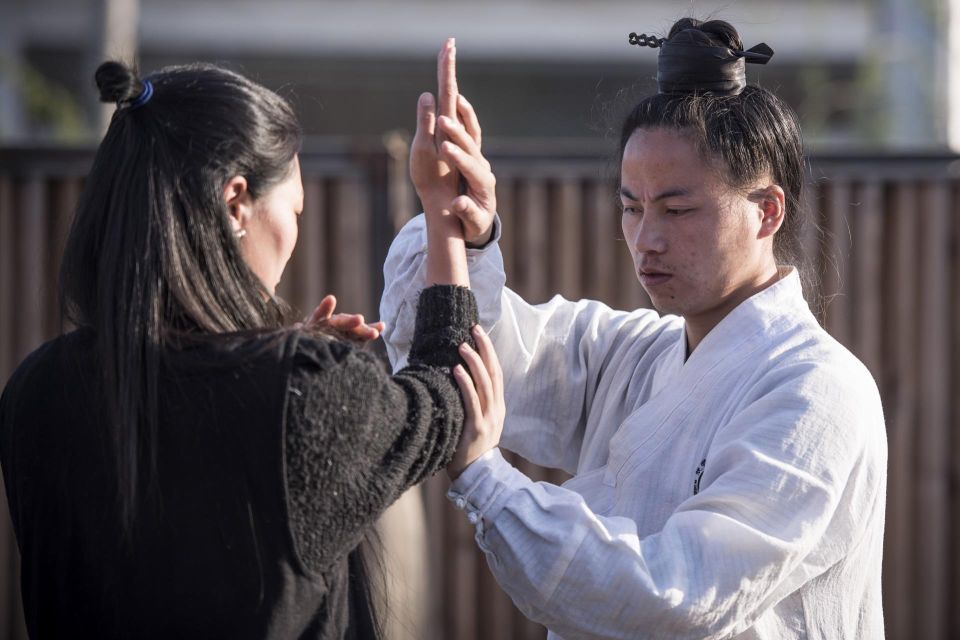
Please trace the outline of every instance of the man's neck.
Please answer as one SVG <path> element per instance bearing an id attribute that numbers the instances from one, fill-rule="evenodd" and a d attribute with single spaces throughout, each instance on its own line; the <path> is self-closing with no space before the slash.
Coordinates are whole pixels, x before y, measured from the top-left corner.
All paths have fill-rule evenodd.
<path id="1" fill-rule="evenodd" d="M 766 271 L 755 279 L 748 281 L 736 289 L 717 306 L 694 316 L 684 316 L 686 341 L 686 358 L 688 358 L 711 330 L 715 327 L 732 311 L 743 302 L 779 281 L 788 272 L 773 266 L 772 270 Z"/>

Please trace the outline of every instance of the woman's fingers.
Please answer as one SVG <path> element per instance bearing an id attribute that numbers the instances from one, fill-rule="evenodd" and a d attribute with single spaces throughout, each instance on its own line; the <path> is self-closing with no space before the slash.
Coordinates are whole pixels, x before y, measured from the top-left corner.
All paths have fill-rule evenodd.
<path id="1" fill-rule="evenodd" d="M 479 398 L 475 386 L 474 381 L 466 371 L 463 366 L 458 364 L 453 368 L 453 373 L 464 401 L 465 416 L 467 425 L 471 425 L 475 427 L 480 416 L 482 416 L 482 411 Z"/>
<path id="2" fill-rule="evenodd" d="M 328 319 L 328 324 L 334 328 L 339 330 L 346 331 L 356 328 L 365 324 L 363 316 L 360 314 L 335 314 Z"/>
<path id="3" fill-rule="evenodd" d="M 382 321 L 366 324 L 363 314 L 335 314 L 314 323 L 318 325 L 324 325 L 338 332 L 345 338 L 359 342 L 365 342 L 376 340 L 385 329 L 385 325 Z"/>
<path id="4" fill-rule="evenodd" d="M 461 356 L 467 364 L 477 390 L 482 410 L 486 412 L 487 408 L 491 405 L 494 398 L 493 385 L 484 363 L 478 353 L 467 343 L 460 344 L 459 352 Z"/>
<path id="5" fill-rule="evenodd" d="M 332 315 L 337 303 L 335 296 L 331 295 L 327 295 L 322 299 L 320 303 L 313 312 L 308 320 L 308 324 L 314 324 L 329 319 Z"/>
<path id="6" fill-rule="evenodd" d="M 462 94 L 458 94 L 458 102 L 457 100 L 458 113 L 467 133 L 471 136 L 478 148 L 481 147 L 482 138 L 480 124 L 477 116 L 472 106 Z"/>

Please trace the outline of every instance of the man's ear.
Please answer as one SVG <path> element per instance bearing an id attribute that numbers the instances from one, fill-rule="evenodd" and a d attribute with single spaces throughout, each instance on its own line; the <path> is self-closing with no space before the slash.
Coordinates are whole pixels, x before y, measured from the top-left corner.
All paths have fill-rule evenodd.
<path id="1" fill-rule="evenodd" d="M 239 238 L 246 234 L 246 227 L 253 213 L 252 198 L 249 191 L 246 179 L 241 176 L 233 176 L 225 185 L 223 195 L 231 220 L 233 231 Z"/>
<path id="2" fill-rule="evenodd" d="M 760 239 L 771 237 L 779 230 L 783 223 L 786 213 L 785 192 L 779 185 L 773 184 L 753 192 L 755 197 L 751 199 L 756 202 L 760 219 L 760 227 L 756 238 Z"/>

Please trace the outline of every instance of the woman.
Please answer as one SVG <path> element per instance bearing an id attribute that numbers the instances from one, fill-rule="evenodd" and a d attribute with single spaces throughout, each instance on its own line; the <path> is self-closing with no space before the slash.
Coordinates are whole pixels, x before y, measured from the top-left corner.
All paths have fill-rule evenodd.
<path id="1" fill-rule="evenodd" d="M 736 30 L 726 22 L 683 19 L 664 38 L 635 38 L 659 48 L 658 94 L 642 99 L 624 121 L 620 144 L 622 231 L 639 279 L 657 310 L 619 312 L 594 301 L 553 300 L 533 307 L 504 286 L 503 263 L 498 249 L 492 174 L 480 150 L 479 128 L 469 112 L 463 123 L 440 117 L 443 158 L 453 163 L 471 187 L 452 207 L 474 246 L 468 263 L 481 317 L 503 362 L 508 411 L 501 445 L 543 466 L 563 468 L 575 476 L 562 487 L 533 482 L 501 457 L 493 432 L 486 441 L 487 452 L 466 468 L 451 487 L 450 497 L 477 527 L 477 539 L 498 582 L 525 614 L 548 627 L 553 638 L 775 639 L 884 637 L 880 584 L 887 446 L 877 387 L 866 368 L 819 326 L 803 296 L 798 268 L 803 168 L 802 141 L 794 113 L 770 92 L 745 84 L 744 61 L 766 62 L 773 52 L 763 44 L 745 52 Z M 412 319 L 406 303 L 422 285 L 427 262 L 422 236 L 437 220 L 429 212 L 403 229 L 388 254 L 382 316 L 389 324 L 385 335 L 394 364 L 405 361 Z"/>
<path id="2" fill-rule="evenodd" d="M 326 298 L 307 326 L 293 325 L 274 291 L 295 244 L 303 196 L 298 160 L 301 129 L 284 99 L 238 75 L 210 65 L 171 67 L 141 80 L 125 66 L 108 61 L 95 73 L 102 99 L 118 105 L 86 183 L 66 247 L 61 276 L 62 310 L 78 328 L 42 346 L 19 366 L 0 400 L 0 460 L 22 561 L 22 587 L 27 626 L 31 637 L 164 638 L 371 638 L 380 636 L 359 545 L 376 517 L 407 488 L 446 466 L 455 475 L 469 460 L 472 432 L 498 404 L 486 396 L 498 365 L 484 335 L 475 334 L 481 357 L 467 344 L 476 315 L 461 252 L 443 256 L 428 272 L 432 285 L 423 292 L 410 367 L 390 378 L 375 358 L 339 338 L 374 339 L 383 325 L 365 325 L 359 316 L 332 316 L 334 301 Z M 466 423 L 463 446 L 454 453 Z"/>

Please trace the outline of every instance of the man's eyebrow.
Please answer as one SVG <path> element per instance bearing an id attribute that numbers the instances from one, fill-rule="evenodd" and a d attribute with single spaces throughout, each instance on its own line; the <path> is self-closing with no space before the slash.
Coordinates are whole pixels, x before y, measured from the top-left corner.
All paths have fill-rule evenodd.
<path id="1" fill-rule="evenodd" d="M 653 198 L 652 202 L 656 202 L 666 198 L 680 196 L 687 196 L 691 193 L 689 189 L 683 188 L 673 188 L 662 192 Z M 632 201 L 638 201 L 640 200 L 627 189 L 621 187 L 619 190 L 620 195 L 625 198 Z"/>
<path id="2" fill-rule="evenodd" d="M 689 189 L 683 188 L 673 188 L 662 192 L 653 198 L 653 203 L 670 197 L 687 196 L 691 193 Z"/>

